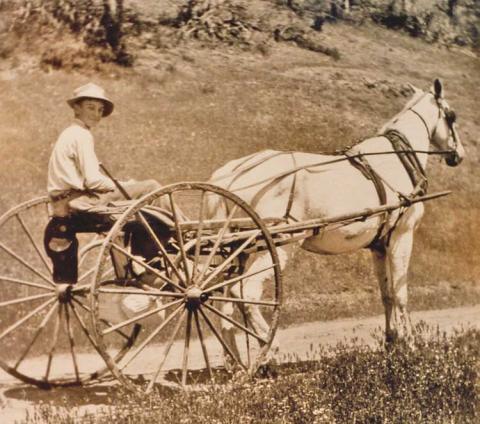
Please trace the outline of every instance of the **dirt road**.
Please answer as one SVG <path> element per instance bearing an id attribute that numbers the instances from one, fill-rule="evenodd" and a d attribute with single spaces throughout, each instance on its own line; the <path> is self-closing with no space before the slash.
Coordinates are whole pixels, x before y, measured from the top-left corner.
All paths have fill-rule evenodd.
<path id="1" fill-rule="evenodd" d="M 329 321 L 308 323 L 279 330 L 277 336 L 280 349 L 275 358 L 279 361 L 304 360 L 313 359 L 319 346 L 332 346 L 344 340 L 348 341 L 355 337 L 361 342 L 369 344 L 376 343 L 372 333 L 383 328 L 384 322 L 383 315 L 360 319 L 354 318 Z M 10 376 L 4 372 L 0 372 L 0 388 L 2 396 L 1 400 L 0 419 L 1 423 L 8 423 L 23 419 L 27 412 L 33 410 L 34 405 L 41 401 L 45 403 L 52 402 L 58 404 L 59 399 L 66 400 L 67 404 L 73 407 L 79 408 L 80 413 L 87 411 L 93 411 L 104 403 L 103 399 L 107 396 L 108 390 L 105 385 L 99 385 L 86 388 L 73 388 L 48 391 L 42 391 L 35 388 L 22 386 Z M 413 312 L 411 316 L 414 324 L 422 321 L 443 331 L 450 332 L 455 328 L 465 327 L 480 328 L 480 305 L 475 306 L 438 310 Z M 148 372 L 148 368 L 154 366 L 155 352 L 155 346 L 144 352 L 144 360 L 145 370 L 133 370 L 130 372 Z M 92 368 L 100 364 L 100 358 L 89 356 L 81 359 L 92 363 Z M 192 352 L 192 367 L 197 363 L 201 363 L 201 352 Z M 34 358 L 30 364 L 35 369 L 36 363 Z M 219 350 L 216 360 L 220 361 L 221 355 Z M 173 349 L 181 349 L 180 343 Z M 173 353 L 172 357 L 182 357 Z"/>

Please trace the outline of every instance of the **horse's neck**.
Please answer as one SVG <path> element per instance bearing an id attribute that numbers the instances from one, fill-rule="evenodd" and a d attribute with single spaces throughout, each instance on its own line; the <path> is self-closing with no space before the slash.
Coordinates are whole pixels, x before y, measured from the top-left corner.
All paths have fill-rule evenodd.
<path id="1" fill-rule="evenodd" d="M 393 122 L 385 128 L 385 132 L 391 129 L 396 130 L 405 136 L 414 151 L 428 151 L 430 142 L 429 138 L 430 128 L 427 129 L 424 122 L 412 111 L 410 110 L 404 113 Z M 418 157 L 423 167 L 425 168 L 428 159 L 428 155 L 418 153 Z M 426 123 L 429 125 L 427 120 Z"/>

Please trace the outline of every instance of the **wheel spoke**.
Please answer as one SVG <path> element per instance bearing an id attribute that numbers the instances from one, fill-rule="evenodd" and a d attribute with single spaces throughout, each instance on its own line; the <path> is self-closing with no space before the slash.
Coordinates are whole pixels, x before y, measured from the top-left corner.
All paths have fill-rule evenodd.
<path id="1" fill-rule="evenodd" d="M 77 284 L 85 279 L 95 272 L 96 268 L 96 266 L 92 266 L 89 270 L 84 272 L 78 279 L 77 282 Z M 104 278 L 106 277 L 114 271 L 114 269 L 115 268 L 111 267 L 102 274 L 102 278 Z M 80 270 L 81 263 L 79 263 L 78 267 Z M 84 261 L 85 256 L 82 258 Z"/>
<path id="2" fill-rule="evenodd" d="M 53 339 L 50 347 L 48 355 L 47 364 L 44 380 L 48 382 L 52 362 L 54 353 L 58 339 L 59 332 L 62 314 L 62 308 L 60 307 L 59 306 L 58 311 L 57 318 L 55 324 Z"/>
<path id="3" fill-rule="evenodd" d="M 72 328 L 71 324 L 70 315 L 68 308 L 68 304 L 66 303 L 64 304 L 66 320 L 67 333 L 69 341 L 70 349 L 71 354 L 74 367 L 75 377 L 76 377 L 76 381 L 79 382 L 80 380 L 78 365 L 75 349 L 74 337 Z"/>
<path id="4" fill-rule="evenodd" d="M 50 274 L 52 273 L 52 269 L 51 265 L 48 261 L 44 254 L 34 239 L 30 231 L 20 215 L 20 212 L 15 215 L 28 237 L 37 253 L 44 264 L 47 270 Z"/>
<path id="5" fill-rule="evenodd" d="M 87 292 L 90 290 L 91 284 L 85 284 L 79 285 L 77 284 L 72 287 L 72 293 L 74 293 L 78 294 L 81 292 Z"/>
<path id="6" fill-rule="evenodd" d="M 157 269 L 152 267 L 146 263 L 141 261 L 125 249 L 110 241 L 109 243 L 114 249 L 119 251 L 124 254 L 132 260 L 153 273 L 165 282 L 171 285 L 179 290 L 184 293 L 185 289 L 166 277 L 162 274 Z"/>
<path id="7" fill-rule="evenodd" d="M 73 297 L 73 301 L 76 303 L 83 309 L 90 313 L 91 311 L 91 309 L 79 301 L 78 299 L 74 298 Z M 130 340 L 130 336 L 129 336 L 121 331 L 116 330 L 117 334 L 118 334 L 128 340 Z M 111 327 L 114 325 L 108 321 L 104 319 L 100 319 L 99 321 L 106 325 L 106 326 Z"/>
<path id="8" fill-rule="evenodd" d="M 102 332 L 102 336 L 108 334 L 118 329 L 141 320 L 162 311 L 170 307 L 178 304 L 183 302 L 183 297 L 182 299 L 176 300 L 144 313 L 140 315 L 133 317 L 127 320 L 114 325 L 107 329 Z"/>
<path id="9" fill-rule="evenodd" d="M 238 205 L 235 205 L 232 209 L 224 224 L 220 230 L 218 234 L 214 244 L 201 272 L 196 281 L 201 281 L 205 274 L 209 268 L 212 260 L 230 224 L 238 208 Z"/>
<path id="10" fill-rule="evenodd" d="M 192 318 L 192 313 L 189 309 L 188 313 L 187 324 L 185 335 L 185 341 L 183 358 L 182 365 L 182 386 L 186 386 L 187 374 L 188 362 L 189 356 L 189 352 L 191 332 Z"/>
<path id="11" fill-rule="evenodd" d="M 249 205 L 236 195 L 217 186 L 206 183 L 187 182 L 164 187 L 139 200 L 121 215 L 103 243 L 92 290 L 92 314 L 95 320 L 95 338 L 99 350 L 113 372 L 123 383 L 133 390 L 135 381 L 131 374 L 138 374 L 151 352 L 159 352 L 151 370 L 143 370 L 147 383 L 141 387 L 149 392 L 160 383 L 185 387 L 206 380 L 216 381 L 216 355 L 219 348 L 236 370 L 253 371 L 268 347 L 277 326 L 281 294 L 281 278 L 274 241 L 266 225 Z M 104 300 L 109 297 L 122 300 L 123 296 L 137 300 L 140 311 L 111 319 L 115 324 L 103 325 L 101 318 L 106 307 Z M 147 279 L 128 280 L 112 277 L 102 278 L 103 269 L 111 266 L 108 254 L 121 257 L 122 261 L 146 271 Z M 151 261 L 133 254 L 127 244 L 121 241 L 124 227 L 133 221 L 145 236 L 139 243 L 147 243 L 154 257 Z M 122 358 L 115 354 L 115 331 L 129 332 L 132 325 L 146 327 L 133 346 Z M 264 250 L 270 253 L 269 261 L 256 267 L 246 268 L 245 260 L 252 246 L 257 246 L 259 242 L 264 242 Z M 258 298 L 242 294 L 242 286 L 258 288 L 259 281 L 269 282 L 268 291 Z M 150 208 L 155 210 L 157 203 L 159 212 L 166 213 L 168 231 L 158 230 Z M 265 326 L 257 327 L 248 313 L 251 307 L 266 311 Z M 213 220 L 210 210 L 210 194 L 216 196 L 223 213 Z M 202 351 L 199 366 L 205 369 L 197 375 L 193 362 L 193 354 L 197 349 Z M 233 307 L 233 314 L 222 311 L 224 306 Z M 231 331 L 223 331 L 225 326 L 231 327 Z M 185 219 L 184 210 L 191 215 Z M 222 201 L 227 203 L 225 210 Z"/>
<path id="12" fill-rule="evenodd" d="M 208 356 L 208 351 L 207 351 L 203 333 L 199 322 L 198 313 L 195 309 L 194 314 L 195 323 L 196 327 L 198 336 L 202 351 L 205 362 L 210 378 L 213 378 L 213 374 Z"/>
<path id="13" fill-rule="evenodd" d="M 203 290 L 207 293 L 214 291 L 227 286 L 232 285 L 240 281 L 261 273 L 271 269 L 275 267 L 275 265 L 271 265 L 269 266 L 264 268 L 250 273 L 241 275 L 232 279 L 223 281 L 223 282 L 217 284 L 210 287 L 207 287 Z"/>
<path id="14" fill-rule="evenodd" d="M 192 273 L 192 279 L 194 282 L 195 278 L 198 264 L 199 264 L 200 253 L 201 243 L 201 238 L 203 230 L 204 222 L 204 213 L 206 198 L 206 192 L 202 190 L 200 205 L 200 209 L 199 214 L 197 231 L 196 238 L 194 258 L 194 263 Z"/>
<path id="15" fill-rule="evenodd" d="M 206 279 L 201 286 L 201 288 L 205 287 L 205 286 L 223 271 L 234 259 L 240 255 L 245 248 L 260 234 L 260 229 L 253 234 L 238 247 L 223 263 L 216 267 L 214 271 L 208 275 Z"/>
<path id="16" fill-rule="evenodd" d="M 12 257 L 19 262 L 38 276 L 40 277 L 47 282 L 52 286 L 55 287 L 55 283 L 49 278 L 29 264 L 21 257 L 14 252 L 6 246 L 1 242 L 0 243 L 0 248 L 2 249 Z"/>
<path id="17" fill-rule="evenodd" d="M 79 253 L 80 259 L 78 265 L 79 269 L 82 266 L 87 256 L 88 255 L 83 252 L 88 252 L 90 249 L 101 246 L 103 241 L 99 238 L 98 234 L 95 234 L 90 240 L 87 245 L 83 247 L 83 248 Z"/>
<path id="18" fill-rule="evenodd" d="M 74 303 L 72 302 L 71 301 L 70 306 L 78 322 L 84 333 L 89 340 L 96 349 L 98 345 L 96 342 L 87 327 L 76 308 Z"/>
<path id="19" fill-rule="evenodd" d="M 177 212 L 177 208 L 174 201 L 173 197 L 173 193 L 169 193 L 169 199 L 174 221 L 177 237 L 180 249 L 181 258 L 184 266 L 185 277 L 186 281 L 186 286 L 190 286 L 190 275 L 186 255 L 185 253 L 183 237 L 180 228 L 179 217 Z"/>
<path id="20" fill-rule="evenodd" d="M 98 351 L 98 345 L 96 341 L 91 334 L 76 308 L 74 303 L 70 301 L 70 307 L 71 307 L 75 317 L 83 331 L 86 336 L 94 348 Z M 105 366 L 101 369 L 97 370 L 95 373 L 91 374 L 91 378 L 99 378 L 109 371 L 109 368 Z M 130 338 L 122 333 L 128 341 L 130 341 Z M 129 347 L 127 343 L 124 349 Z M 119 353 L 123 356 L 124 352 Z"/>
<path id="21" fill-rule="evenodd" d="M 147 291 L 140 289 L 127 289 L 129 288 L 122 289 L 118 289 L 102 288 L 98 290 L 101 293 L 125 294 L 137 294 L 149 296 L 161 296 L 179 298 L 184 298 L 185 294 L 168 291 L 163 291 L 154 289 Z"/>
<path id="22" fill-rule="evenodd" d="M 224 349 L 231 357 L 236 363 L 246 370 L 246 368 L 239 358 L 237 358 L 230 347 L 225 341 L 222 336 L 215 327 L 206 313 L 201 309 L 199 309 L 200 312 L 202 316 L 207 323 L 207 324 L 215 335 Z"/>
<path id="23" fill-rule="evenodd" d="M 4 281 L 32 287 L 38 288 L 43 290 L 47 290 L 51 292 L 55 291 L 55 288 L 47 286 L 40 284 L 34 283 L 27 281 L 15 278 L 13 278 L 5 276 L 0 276 L 0 281 Z"/>
<path id="24" fill-rule="evenodd" d="M 16 329 L 22 325 L 33 316 L 42 310 L 49 306 L 49 305 L 57 300 L 57 298 L 53 298 L 48 300 L 36 308 L 28 314 L 11 326 L 4 331 L 0 336 L 0 340 L 1 340 Z"/>
<path id="25" fill-rule="evenodd" d="M 49 388 L 76 385 L 97 377 L 100 373 L 93 369 L 84 375 L 83 370 L 84 365 L 80 352 L 94 345 L 95 349 L 100 350 L 91 328 L 87 313 L 74 301 L 74 297 L 87 304 L 90 286 L 84 287 L 85 283 L 91 280 L 93 273 L 90 269 L 95 260 L 96 246 L 102 246 L 102 241 L 97 241 L 95 246 L 90 243 L 93 238 L 89 235 L 79 235 L 80 248 L 87 245 L 87 249 L 80 250 L 79 261 L 79 274 L 84 278 L 79 284 L 63 289 L 55 283 L 53 275 L 54 266 L 45 249 L 43 231 L 51 216 L 48 198 L 44 196 L 23 203 L 11 209 L 0 217 L 0 252 L 4 265 L 0 271 L 0 290 L 4 291 L 0 300 L 0 360 L 6 372 L 26 383 L 33 384 L 41 388 Z M 63 368 L 64 357 L 73 364 Z M 121 346 L 127 346 L 128 342 L 121 338 Z M 106 365 L 99 364 L 103 371 L 107 370 Z M 106 327 L 99 321 L 100 328 Z M 93 364 L 84 364 L 89 368 Z M 39 367 L 34 365 L 39 361 Z"/>
<path id="26" fill-rule="evenodd" d="M 185 318 L 185 313 L 188 311 L 185 309 L 182 314 L 177 323 L 166 345 L 162 355 L 162 360 L 158 367 L 154 376 L 150 382 L 146 390 L 147 393 L 150 392 L 156 382 L 161 371 L 165 363 L 170 350 L 174 343 L 176 335 L 177 335 L 180 328 Z"/>
<path id="27" fill-rule="evenodd" d="M 17 369 L 21 363 L 25 358 L 28 354 L 30 350 L 39 336 L 41 334 L 47 323 L 55 311 L 58 306 L 58 303 L 55 303 L 50 309 L 45 316 L 32 338 L 32 339 L 19 358 L 16 363 L 13 369 Z"/>
<path id="28" fill-rule="evenodd" d="M 184 308 L 184 305 L 182 304 L 166 318 L 164 322 L 157 327 L 135 350 L 125 361 L 121 361 L 118 366 L 120 370 L 122 370 L 131 363 L 146 346 L 154 339 L 165 326 L 169 324 L 172 319 Z"/>
<path id="29" fill-rule="evenodd" d="M 140 222 L 144 227 L 147 231 L 150 236 L 156 244 L 159 250 L 174 272 L 179 280 L 182 281 L 183 279 L 182 275 L 168 255 L 164 247 L 153 230 L 148 222 L 141 212 L 137 212 L 136 216 L 139 218 Z"/>
<path id="30" fill-rule="evenodd" d="M 271 301 L 253 300 L 249 300 L 241 298 L 227 297 L 215 296 L 211 296 L 210 295 L 209 300 L 215 301 L 228 302 L 243 304 L 247 304 L 263 306 L 271 306 L 273 307 L 278 306 L 281 304 L 279 302 Z"/>
<path id="31" fill-rule="evenodd" d="M 0 307 L 4 307 L 20 303 L 32 301 L 43 298 L 47 297 L 51 297 L 54 295 L 51 293 L 43 293 L 41 294 L 33 295 L 2 302 L 0 302 Z"/>
<path id="32" fill-rule="evenodd" d="M 263 337 L 257 334 L 234 319 L 223 313 L 219 310 L 212 306 L 207 304 L 204 304 L 205 307 L 217 315 L 234 325 L 238 328 L 251 335 L 257 339 L 258 340 L 266 344 L 268 343 L 268 340 L 267 340 Z"/>
<path id="33" fill-rule="evenodd" d="M 79 282 L 85 279 L 92 274 L 93 274 L 96 269 L 96 267 L 93 267 L 91 268 L 79 277 L 77 282 Z"/>
<path id="34" fill-rule="evenodd" d="M 249 369 L 251 366 L 251 358 L 250 341 L 250 337 L 248 333 L 245 334 L 245 338 L 247 357 L 247 365 Z M 240 304 L 239 307 L 240 312 L 242 316 L 245 327 L 249 327 L 249 320 L 246 313 L 244 305 Z M 245 295 L 244 294 L 244 285 L 243 280 L 240 284 L 240 295 L 241 299 L 244 299 Z M 250 326 L 252 326 L 251 322 L 250 321 Z"/>

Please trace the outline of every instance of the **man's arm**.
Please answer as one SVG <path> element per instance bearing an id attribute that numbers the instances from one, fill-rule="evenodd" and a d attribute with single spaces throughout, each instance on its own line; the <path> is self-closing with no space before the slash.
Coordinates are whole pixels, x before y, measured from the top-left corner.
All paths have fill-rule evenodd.
<path id="1" fill-rule="evenodd" d="M 86 189 L 96 192 L 104 192 L 113 191 L 115 187 L 114 183 L 107 177 L 100 172 L 99 162 L 94 150 L 93 139 L 89 140 L 82 140 L 82 142 L 78 143 L 78 161 L 81 172 L 84 178 L 84 184 Z"/>

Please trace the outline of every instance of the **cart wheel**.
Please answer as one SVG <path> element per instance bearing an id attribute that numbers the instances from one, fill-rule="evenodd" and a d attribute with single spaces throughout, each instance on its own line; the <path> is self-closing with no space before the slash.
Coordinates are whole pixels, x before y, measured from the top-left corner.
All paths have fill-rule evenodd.
<path id="1" fill-rule="evenodd" d="M 62 386 L 79 385 L 108 373 L 108 369 L 96 351 L 89 317 L 90 309 L 88 300 L 91 280 L 94 274 L 96 253 L 99 234 L 78 234 L 81 255 L 79 262 L 79 282 L 75 285 L 55 284 L 52 277 L 52 265 L 43 248 L 43 234 L 49 219 L 48 198 L 42 197 L 20 204 L 0 217 L 0 342 L 0 368 L 22 381 L 43 388 Z M 133 330 L 129 335 L 123 333 L 124 343 L 121 351 L 123 355 L 132 345 L 136 335 Z M 107 328 L 109 323 L 103 322 Z"/>
<path id="2" fill-rule="evenodd" d="M 226 381 L 234 375 L 254 373 L 265 359 L 277 326 L 281 301 L 281 274 L 275 245 L 265 224 L 248 204 L 235 195 L 221 188 L 203 183 L 180 183 L 164 187 L 144 197 L 130 207 L 118 220 L 104 240 L 91 297 L 95 336 L 100 352 L 115 376 L 129 389 L 150 391 L 156 384 L 182 386 Z M 121 329 L 134 324 L 141 324 L 144 330 L 133 348 L 119 361 L 113 357 L 115 343 L 109 339 L 113 329 Z M 113 287 L 101 276 L 112 254 L 123 257 L 136 277 L 123 287 Z M 123 303 L 130 312 L 127 317 L 108 329 L 101 328 L 102 310 L 100 306 L 105 298 L 112 295 L 123 296 Z M 227 211 L 225 219 L 212 219 L 208 210 L 215 198 Z M 262 254 L 262 267 L 248 268 L 254 254 Z M 257 319 L 259 311 L 263 320 Z"/>

